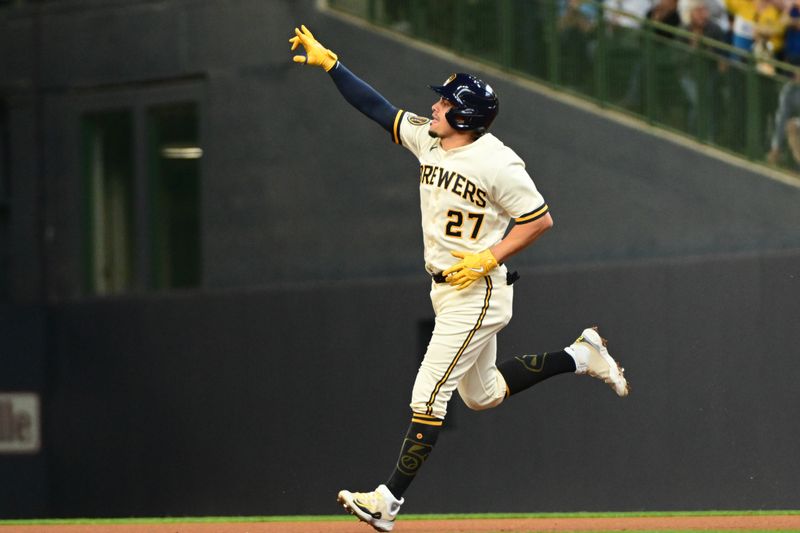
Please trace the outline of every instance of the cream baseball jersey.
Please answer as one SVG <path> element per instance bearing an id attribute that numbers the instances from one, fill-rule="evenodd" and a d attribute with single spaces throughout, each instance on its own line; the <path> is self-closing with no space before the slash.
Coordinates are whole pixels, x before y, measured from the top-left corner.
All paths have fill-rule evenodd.
<path id="1" fill-rule="evenodd" d="M 502 239 L 511 219 L 520 224 L 531 222 L 548 213 L 548 207 L 525 168 L 524 163 L 518 155 L 489 132 L 468 145 L 448 150 L 441 149 L 440 139 L 429 136 L 429 119 L 399 109 L 393 125 L 393 140 L 411 151 L 420 161 L 420 201 L 426 270 L 430 273 L 438 273 L 452 265 L 456 260 L 449 252 L 459 250 L 477 253 L 493 246 Z"/>

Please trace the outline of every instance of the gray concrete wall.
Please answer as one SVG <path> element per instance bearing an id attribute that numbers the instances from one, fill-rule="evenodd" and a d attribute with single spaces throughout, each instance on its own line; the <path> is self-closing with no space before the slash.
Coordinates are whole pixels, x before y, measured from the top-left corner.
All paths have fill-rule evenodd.
<path id="1" fill-rule="evenodd" d="M 353 70 L 400 107 L 426 114 L 434 96 L 426 87 L 465 67 L 317 11 L 312 2 L 236 0 L 232 2 L 71 0 L 0 8 L 0 46 L 9 51 L 0 62 L 0 97 L 6 100 L 10 115 L 13 199 L 9 225 L 15 252 L 9 266 L 12 300 L 75 298 L 84 294 L 86 238 L 83 222 L 85 188 L 80 157 L 80 117 L 85 112 L 126 107 L 141 113 L 154 103 L 189 99 L 199 103 L 203 147 L 202 182 L 203 287 L 240 288 L 280 281 L 337 280 L 392 275 L 412 275 L 422 270 L 415 159 L 391 143 L 383 130 L 346 105 L 324 72 L 292 64 L 287 41 L 294 26 L 305 22 Z M 476 71 L 492 83 L 504 104 L 494 132 L 525 159 L 529 170 L 551 206 L 557 227 L 540 245 L 514 260 L 520 266 L 561 265 L 611 259 L 644 258 L 782 249 L 800 246 L 800 189 L 790 187 L 550 99 L 493 74 Z M 140 226 L 148 219 L 146 164 L 140 147 L 136 177 L 143 196 Z M 147 245 L 140 244 L 140 265 L 147 265 Z"/>
<path id="2" fill-rule="evenodd" d="M 52 321 L 47 453 L 53 516 L 95 516 L 337 513 L 335 494 L 340 488 L 370 489 L 390 475 L 409 417 L 408 398 L 425 339 L 419 335 L 432 317 L 425 278 L 379 282 L 350 282 L 164 298 L 67 303 L 56 307 Z M 797 295 L 800 256 L 796 253 L 525 271 L 515 290 L 515 319 L 500 336 L 499 359 L 562 348 L 586 326 L 599 323 L 614 355 L 623 362 L 634 392 L 620 400 L 604 384 L 583 376 L 558 376 L 488 412 L 470 412 L 455 398 L 452 415 L 435 451 L 407 495 L 404 512 L 675 510 L 793 508 L 800 488 L 800 461 L 796 452 L 800 394 L 795 382 L 800 356 L 793 337 L 800 305 Z"/>

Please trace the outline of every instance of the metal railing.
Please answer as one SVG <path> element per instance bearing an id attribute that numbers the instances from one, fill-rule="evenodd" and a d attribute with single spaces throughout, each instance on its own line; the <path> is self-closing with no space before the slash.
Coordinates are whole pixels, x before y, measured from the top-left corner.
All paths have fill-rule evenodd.
<path id="1" fill-rule="evenodd" d="M 567 0 L 327 0 L 330 7 L 467 57 L 475 59 L 593 101 L 598 105 L 634 115 L 650 124 L 671 130 L 750 160 L 765 163 L 773 131 L 779 94 L 785 84 L 790 83 L 795 67 L 753 54 L 706 37 L 696 38 L 688 31 L 636 17 L 607 7 L 593 0 L 574 2 Z M 798 168 L 786 148 L 777 164 L 789 171 Z M 577 13 L 568 9 L 570 4 L 579 9 Z"/>

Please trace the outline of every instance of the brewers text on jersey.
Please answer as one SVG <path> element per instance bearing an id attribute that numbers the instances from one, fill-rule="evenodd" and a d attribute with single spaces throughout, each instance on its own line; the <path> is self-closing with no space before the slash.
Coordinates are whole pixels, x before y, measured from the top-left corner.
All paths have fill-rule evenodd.
<path id="1" fill-rule="evenodd" d="M 478 207 L 486 207 L 486 191 L 477 187 L 470 179 L 460 174 L 446 170 L 440 167 L 429 165 L 420 165 L 420 183 L 434 186 L 448 190 L 466 200 L 474 204 Z"/>

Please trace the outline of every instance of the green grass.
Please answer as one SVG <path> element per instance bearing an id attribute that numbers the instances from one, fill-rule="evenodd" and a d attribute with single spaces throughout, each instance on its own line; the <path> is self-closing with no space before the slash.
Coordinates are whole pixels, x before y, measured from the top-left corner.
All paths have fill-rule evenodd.
<path id="1" fill-rule="evenodd" d="M 708 516 L 759 516 L 782 515 L 800 515 L 800 510 L 743 510 L 739 511 L 634 512 L 614 512 L 592 513 L 588 512 L 566 513 L 490 513 L 468 514 L 412 514 L 402 515 L 402 520 L 432 520 L 465 519 L 471 520 L 488 519 L 530 518 L 599 518 L 638 517 Z M 88 518 L 0 520 L 0 525 L 64 525 L 87 524 L 137 524 L 160 523 L 204 523 L 237 522 L 308 522 L 353 520 L 352 516 L 345 514 L 335 515 L 300 515 L 278 516 L 184 517 L 139 518 L 112 518 L 92 519 Z"/>

